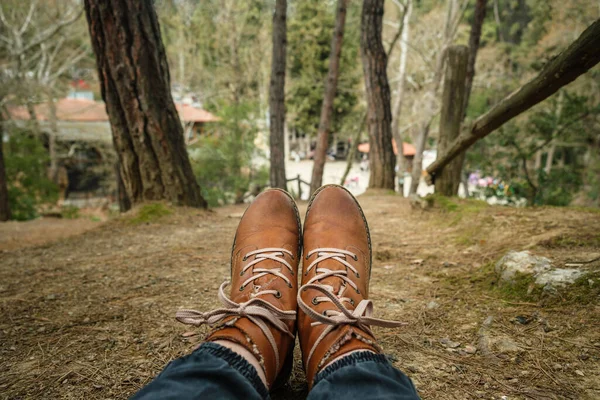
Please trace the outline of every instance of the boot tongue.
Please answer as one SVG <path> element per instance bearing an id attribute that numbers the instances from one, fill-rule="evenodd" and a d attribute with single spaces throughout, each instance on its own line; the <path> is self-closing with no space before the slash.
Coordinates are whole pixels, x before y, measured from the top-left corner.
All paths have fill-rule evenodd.
<path id="1" fill-rule="evenodd" d="M 339 292 L 344 282 L 341 278 L 334 276 L 329 276 L 324 279 L 318 280 L 318 283 L 323 285 L 330 286 L 334 294 L 338 295 Z M 345 271 L 346 267 L 338 261 L 332 259 L 328 259 L 319 263 L 315 268 L 323 269 L 327 269 L 333 271 Z"/>
<path id="2" fill-rule="evenodd" d="M 269 269 L 278 270 L 283 273 L 286 268 L 283 264 L 269 259 L 265 259 L 254 266 L 254 270 L 259 269 L 264 269 L 271 270 Z M 283 284 L 287 284 L 283 280 L 283 279 L 275 275 L 271 274 L 267 274 L 255 280 L 254 279 L 253 284 L 262 288 L 257 291 L 266 289 L 269 284 L 275 280 L 281 280 Z M 259 272 L 256 272 L 255 275 L 259 274 Z"/>

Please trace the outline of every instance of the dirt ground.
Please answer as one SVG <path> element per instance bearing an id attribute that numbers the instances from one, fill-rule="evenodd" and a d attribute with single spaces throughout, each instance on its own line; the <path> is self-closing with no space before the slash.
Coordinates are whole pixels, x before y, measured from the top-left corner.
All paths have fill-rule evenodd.
<path id="1" fill-rule="evenodd" d="M 401 329 L 374 329 L 389 358 L 413 379 L 423 399 L 600 399 L 600 268 L 596 262 L 583 265 L 594 272 L 591 278 L 568 290 L 550 293 L 498 287 L 493 264 L 509 250 L 528 250 L 551 259 L 557 267 L 573 261 L 585 261 L 600 257 L 600 212 L 559 208 L 520 209 L 488 206 L 473 202 L 441 203 L 428 210 L 413 209 L 407 200 L 393 195 L 369 192 L 359 197 L 370 225 L 374 249 L 371 291 L 376 316 L 409 323 Z M 85 230 L 72 230 L 73 235 L 55 240 L 53 229 L 42 224 L 0 252 L 0 398 L 125 399 L 153 378 L 170 360 L 186 353 L 203 337 L 207 327 L 196 331 L 173 320 L 176 309 L 183 307 L 207 310 L 217 305 L 217 287 L 229 274 L 229 254 L 234 232 L 245 206 L 230 206 L 208 212 L 186 209 L 172 210 L 171 215 L 137 218 L 135 212 Z M 292 380 L 272 397 L 277 398 L 303 398 L 307 393 L 298 353 Z M 307 204 L 300 203 L 302 214 Z"/>

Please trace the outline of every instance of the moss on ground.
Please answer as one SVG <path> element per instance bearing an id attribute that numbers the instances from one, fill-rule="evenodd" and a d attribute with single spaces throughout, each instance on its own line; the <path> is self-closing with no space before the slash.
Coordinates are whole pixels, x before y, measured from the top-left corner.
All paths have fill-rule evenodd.
<path id="1" fill-rule="evenodd" d="M 600 234 L 574 235 L 570 235 L 562 234 L 549 239 L 539 244 L 543 247 L 550 248 L 568 248 L 589 247 L 600 248 Z"/>
<path id="2" fill-rule="evenodd" d="M 126 221 L 131 224 L 135 225 L 139 224 L 155 222 L 162 218 L 172 214 L 173 210 L 167 205 L 163 203 L 158 202 L 156 203 L 151 203 L 142 205 L 138 208 L 133 216 Z"/>

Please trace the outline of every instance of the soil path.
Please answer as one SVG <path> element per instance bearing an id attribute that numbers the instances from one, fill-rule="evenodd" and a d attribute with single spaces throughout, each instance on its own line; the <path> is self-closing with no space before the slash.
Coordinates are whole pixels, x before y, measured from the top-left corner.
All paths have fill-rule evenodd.
<path id="1" fill-rule="evenodd" d="M 375 333 L 394 364 L 410 375 L 424 399 L 600 399 L 600 302 L 597 291 L 600 281 L 597 275 L 578 290 L 587 295 L 578 297 L 559 293 L 538 298 L 520 297 L 496 288 L 492 264 L 508 250 L 528 250 L 552 259 L 557 266 L 573 260 L 585 260 L 600 256 L 600 213 L 562 208 L 512 209 L 461 201 L 425 211 L 412 209 L 407 200 L 382 193 L 367 193 L 359 198 L 371 228 L 374 250 L 371 290 L 376 316 L 408 322 L 408 326 L 398 330 L 375 329 Z M 98 228 L 54 242 L 31 247 L 9 248 L 0 254 L 0 398 L 125 399 L 154 377 L 171 359 L 184 354 L 205 335 L 205 327 L 195 331 L 176 322 L 173 317 L 180 306 L 205 310 L 217 306 L 217 288 L 229 273 L 229 254 L 234 232 L 245 206 L 230 206 L 207 212 L 183 209 L 149 223 L 135 224 L 129 215 L 103 224 Z M 298 356 L 291 382 L 272 397 L 276 398 L 304 398 L 307 390 Z M 300 204 L 302 214 L 307 204 Z"/>

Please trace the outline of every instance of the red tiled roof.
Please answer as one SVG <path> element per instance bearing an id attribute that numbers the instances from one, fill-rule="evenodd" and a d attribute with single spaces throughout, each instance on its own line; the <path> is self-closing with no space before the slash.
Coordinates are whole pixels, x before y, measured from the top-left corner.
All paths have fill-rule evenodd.
<path id="1" fill-rule="evenodd" d="M 57 115 L 58 121 L 83 122 L 109 122 L 104 103 L 91 100 L 81 99 L 66 99 L 61 99 L 56 102 Z M 185 122 L 213 122 L 221 120 L 209 112 L 189 105 L 181 105 L 177 104 L 176 107 L 181 119 Z M 29 119 L 29 114 L 25 106 L 13 107 L 9 109 L 11 116 L 16 119 L 23 120 Z M 48 104 L 40 104 L 35 106 L 35 109 L 38 120 L 43 121 L 48 121 L 50 115 Z"/>
<path id="2" fill-rule="evenodd" d="M 190 105 L 182 104 L 176 104 L 176 107 L 181 119 L 186 122 L 213 122 L 220 121 L 220 118 L 216 116 L 205 110 L 194 107 Z"/>
<path id="3" fill-rule="evenodd" d="M 416 152 L 414 145 L 404 142 L 403 143 L 403 155 L 406 156 L 414 156 Z M 368 153 L 370 149 L 370 147 L 369 143 L 361 143 L 363 144 L 359 144 L 358 149 L 359 151 L 364 153 Z M 398 155 L 397 147 L 396 143 L 394 139 L 392 139 L 392 143 L 394 152 L 394 154 Z"/>

